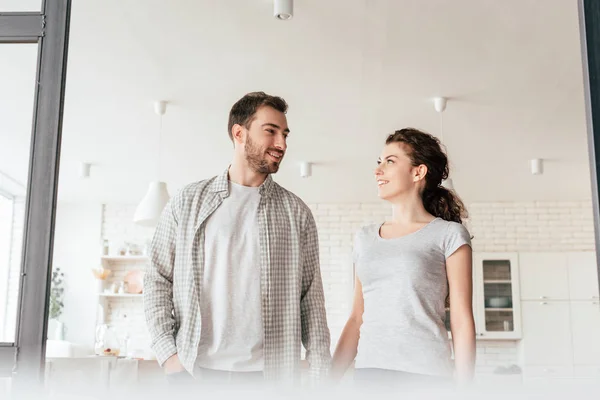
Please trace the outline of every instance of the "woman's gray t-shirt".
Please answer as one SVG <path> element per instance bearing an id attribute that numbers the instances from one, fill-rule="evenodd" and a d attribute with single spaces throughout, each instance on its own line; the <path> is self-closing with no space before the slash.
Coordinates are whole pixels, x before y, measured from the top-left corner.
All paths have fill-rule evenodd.
<path id="1" fill-rule="evenodd" d="M 417 231 L 398 238 L 384 239 L 379 235 L 380 223 L 363 227 L 356 235 L 354 250 L 354 259 L 357 275 L 363 285 L 364 311 L 355 368 L 379 368 L 431 375 L 451 376 L 453 372 L 450 344 L 445 326 L 445 302 L 448 292 L 445 260 L 464 244 L 471 245 L 470 235 L 463 225 L 437 218 Z"/>

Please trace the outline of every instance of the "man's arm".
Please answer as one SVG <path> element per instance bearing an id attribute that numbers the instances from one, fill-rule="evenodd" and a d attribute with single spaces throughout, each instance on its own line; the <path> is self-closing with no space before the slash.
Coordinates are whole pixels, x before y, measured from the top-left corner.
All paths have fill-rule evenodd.
<path id="1" fill-rule="evenodd" d="M 177 233 L 177 216 L 175 212 L 174 198 L 166 206 L 161 215 L 150 247 L 150 264 L 144 276 L 144 307 L 146 322 L 151 338 L 151 346 L 156 354 L 157 360 L 161 366 L 172 356 L 177 353 L 174 334 L 175 320 L 173 316 L 173 272 L 175 257 L 175 248 Z"/>
<path id="2" fill-rule="evenodd" d="M 309 364 L 309 374 L 314 377 L 322 378 L 327 374 L 331 363 L 330 340 L 330 332 L 327 324 L 324 295 L 320 269 L 318 235 L 316 225 L 312 213 L 308 211 L 301 242 L 301 251 L 303 263 L 302 268 L 302 283 L 301 312 L 302 342 L 306 350 L 306 358 Z"/>

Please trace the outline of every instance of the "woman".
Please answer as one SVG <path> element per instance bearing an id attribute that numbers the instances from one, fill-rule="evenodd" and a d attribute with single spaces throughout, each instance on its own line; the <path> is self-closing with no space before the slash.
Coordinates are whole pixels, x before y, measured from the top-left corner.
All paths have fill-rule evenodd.
<path id="1" fill-rule="evenodd" d="M 363 227 L 355 237 L 354 260 L 357 273 L 353 309 L 339 341 L 333 359 L 333 376 L 340 378 L 355 359 L 355 380 L 374 382 L 443 382 L 451 380 L 453 375 L 458 383 L 467 383 L 472 379 L 475 357 L 475 331 L 472 310 L 472 254 L 470 236 L 461 223 L 466 216 L 466 210 L 460 199 L 452 192 L 441 186 L 443 180 L 449 176 L 448 160 L 436 138 L 415 129 L 402 129 L 388 136 L 375 173 L 380 198 L 393 204 L 393 219 L 384 223 Z M 445 325 L 445 308 L 449 299 L 454 360 Z"/>

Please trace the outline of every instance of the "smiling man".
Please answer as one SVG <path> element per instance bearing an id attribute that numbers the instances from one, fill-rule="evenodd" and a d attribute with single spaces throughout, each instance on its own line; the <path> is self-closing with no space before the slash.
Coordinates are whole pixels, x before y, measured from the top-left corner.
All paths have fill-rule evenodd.
<path id="1" fill-rule="evenodd" d="M 330 336 L 326 318 L 320 269 L 317 231 L 312 213 L 302 200 L 273 181 L 270 175 L 277 172 L 286 152 L 289 130 L 286 117 L 287 105 L 282 98 L 255 91 L 246 95 L 233 105 L 229 117 L 229 135 L 234 145 L 233 161 L 221 175 L 189 185 L 172 198 L 161 216 L 151 245 L 151 264 L 145 276 L 144 303 L 146 318 L 156 356 L 170 382 L 199 381 L 214 384 L 246 383 L 267 380 L 296 381 L 300 376 L 301 348 L 304 344 L 311 377 L 323 377 L 330 366 Z"/>

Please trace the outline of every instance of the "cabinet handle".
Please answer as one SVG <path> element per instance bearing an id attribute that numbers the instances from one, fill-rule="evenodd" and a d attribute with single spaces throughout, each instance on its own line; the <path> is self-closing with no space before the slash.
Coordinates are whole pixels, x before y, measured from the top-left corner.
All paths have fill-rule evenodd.
<path id="1" fill-rule="evenodd" d="M 540 302 L 541 305 L 546 305 L 549 303 L 545 302 Z"/>
<path id="2" fill-rule="evenodd" d="M 555 371 L 552 369 L 544 369 L 543 372 L 546 373 L 551 373 Z"/>

